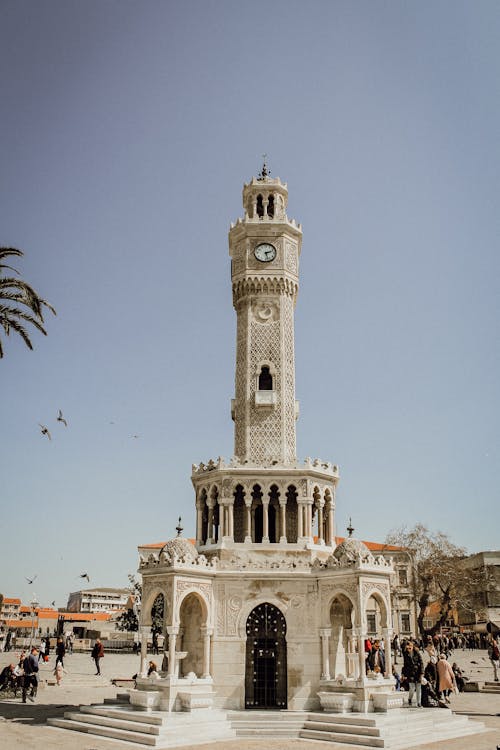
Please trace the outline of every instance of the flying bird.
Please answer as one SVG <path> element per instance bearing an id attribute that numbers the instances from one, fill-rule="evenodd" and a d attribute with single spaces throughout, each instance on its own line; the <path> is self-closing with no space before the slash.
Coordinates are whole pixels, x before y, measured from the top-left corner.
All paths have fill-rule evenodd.
<path id="1" fill-rule="evenodd" d="M 84 572 L 79 575 L 80 578 L 86 578 L 89 583 L 90 581 L 90 579 L 88 573 Z"/>
<path id="2" fill-rule="evenodd" d="M 47 427 L 44 425 L 43 424 L 39 423 L 39 425 L 41 429 L 41 434 L 48 437 L 49 440 L 51 440 L 51 435 Z"/>
<path id="3" fill-rule="evenodd" d="M 65 418 L 64 418 L 61 410 L 59 409 L 57 420 L 57 421 L 63 423 L 67 428 L 67 422 Z"/>
<path id="4" fill-rule="evenodd" d="M 54 607 L 56 602 L 55 601 L 55 600 L 51 602 L 51 606 Z"/>
<path id="5" fill-rule="evenodd" d="M 31 579 L 27 577 L 24 578 L 27 580 L 28 584 L 32 584 L 37 577 L 37 574 L 31 578 Z"/>
<path id="6" fill-rule="evenodd" d="M 133 439 L 138 439 L 140 436 L 136 434 L 129 436 Z"/>

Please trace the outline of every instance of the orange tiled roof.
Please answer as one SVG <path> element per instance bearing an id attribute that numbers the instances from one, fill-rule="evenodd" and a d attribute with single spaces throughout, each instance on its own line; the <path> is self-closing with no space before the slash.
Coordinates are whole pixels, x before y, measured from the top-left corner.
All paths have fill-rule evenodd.
<path id="1" fill-rule="evenodd" d="M 21 605 L 21 599 L 17 598 L 12 598 L 4 597 L 3 602 L 3 604 L 16 604 Z"/>
<path id="2" fill-rule="evenodd" d="M 65 620 L 74 621 L 106 621 L 112 618 L 112 613 L 81 613 L 63 612 L 58 614 Z"/>
<path id="3" fill-rule="evenodd" d="M 31 613 L 32 610 L 31 607 L 24 605 L 22 605 L 19 610 L 20 613 Z"/>
<path id="4" fill-rule="evenodd" d="M 30 619 L 24 620 L 6 620 L 6 626 L 9 628 L 24 628 L 31 629 L 32 624 Z M 34 621 L 35 627 L 37 627 L 36 622 L 36 618 Z"/>

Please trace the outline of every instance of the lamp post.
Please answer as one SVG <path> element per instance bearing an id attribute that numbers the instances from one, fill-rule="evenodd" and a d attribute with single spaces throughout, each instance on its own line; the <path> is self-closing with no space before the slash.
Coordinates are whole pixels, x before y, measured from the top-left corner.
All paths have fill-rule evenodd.
<path id="1" fill-rule="evenodd" d="M 34 630 L 34 617 L 36 609 L 39 607 L 39 603 L 36 598 L 36 596 L 34 593 L 31 603 L 31 631 L 29 648 L 31 649 L 33 640 Z"/>

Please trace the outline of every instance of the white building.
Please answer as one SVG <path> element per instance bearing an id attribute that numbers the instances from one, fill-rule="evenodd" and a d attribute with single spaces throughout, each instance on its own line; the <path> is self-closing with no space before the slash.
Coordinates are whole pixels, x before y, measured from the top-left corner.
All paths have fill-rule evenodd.
<path id="1" fill-rule="evenodd" d="M 94 613 L 111 613 L 119 611 L 125 608 L 130 597 L 130 591 L 127 589 L 108 588 L 104 587 L 76 591 L 69 594 L 67 606 L 68 612 Z"/>

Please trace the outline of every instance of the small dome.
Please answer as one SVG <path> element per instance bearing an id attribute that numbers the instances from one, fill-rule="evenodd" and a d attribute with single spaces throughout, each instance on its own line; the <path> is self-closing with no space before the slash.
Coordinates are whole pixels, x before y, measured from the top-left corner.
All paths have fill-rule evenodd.
<path id="1" fill-rule="evenodd" d="M 357 561 L 359 554 L 363 558 L 370 553 L 366 545 L 360 540 L 350 537 L 346 537 L 336 548 L 333 553 L 333 556 L 341 562 L 353 562 Z"/>
<path id="2" fill-rule="evenodd" d="M 180 558 L 184 558 L 193 560 L 198 557 L 198 552 L 192 543 L 187 539 L 177 536 L 166 543 L 161 552 L 172 558 L 174 555 Z"/>

